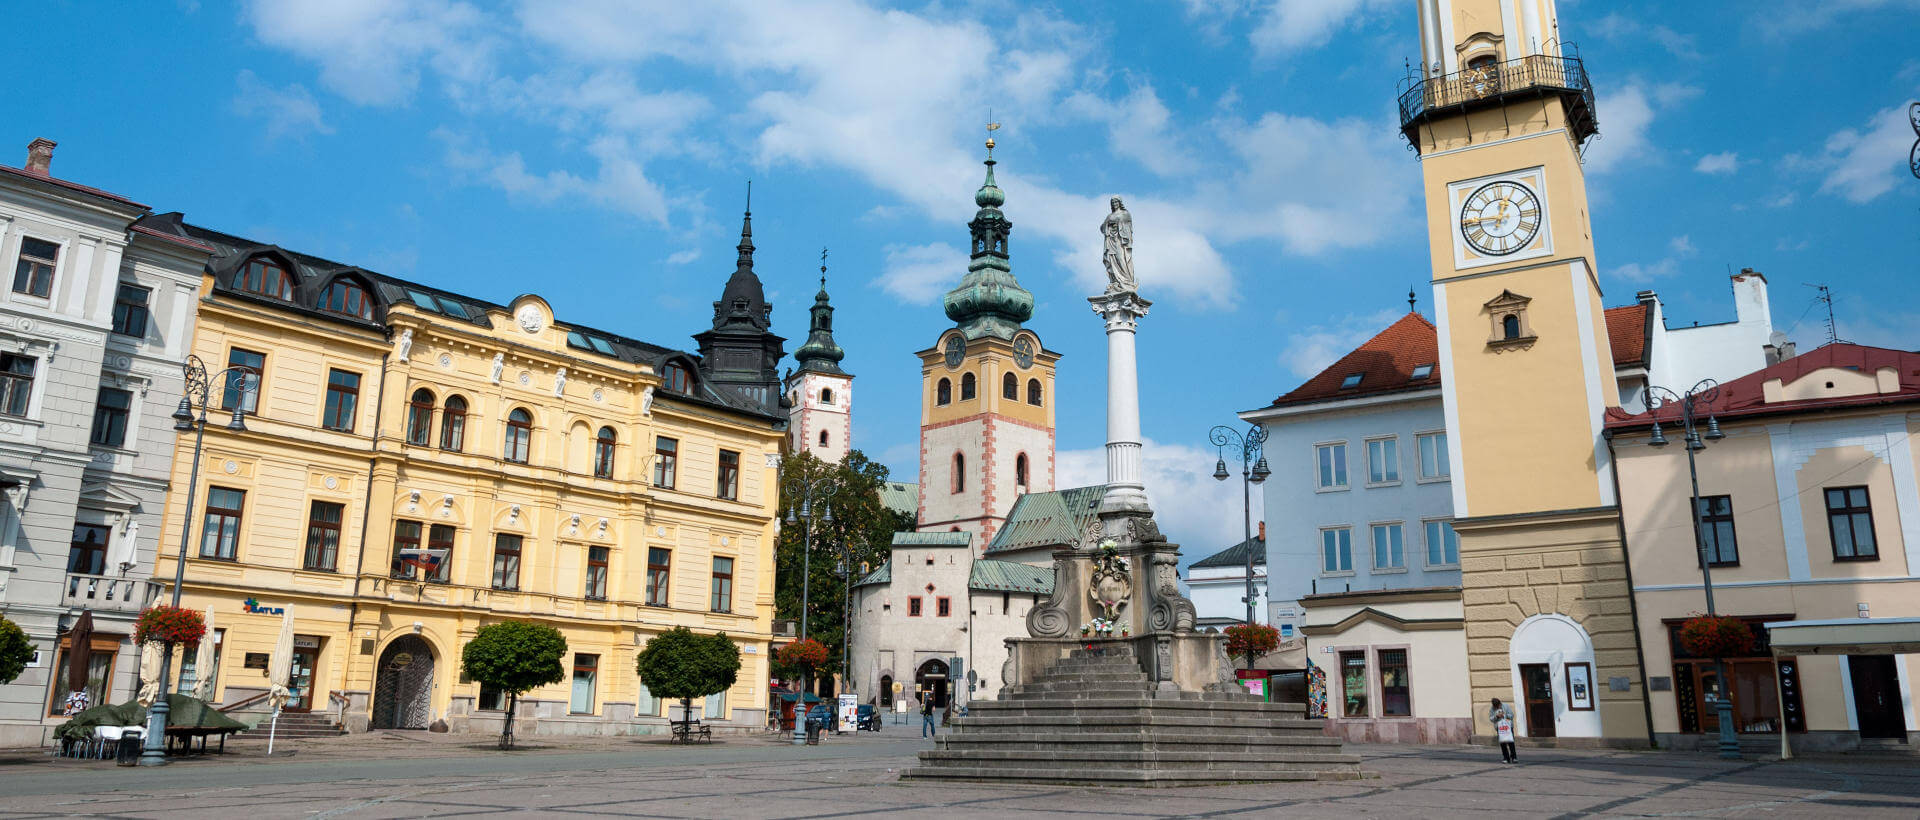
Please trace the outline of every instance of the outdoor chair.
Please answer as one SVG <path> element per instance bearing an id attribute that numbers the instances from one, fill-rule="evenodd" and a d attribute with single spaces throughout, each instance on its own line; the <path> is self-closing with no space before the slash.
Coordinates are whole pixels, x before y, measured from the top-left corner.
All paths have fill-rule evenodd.
<path id="1" fill-rule="evenodd" d="M 95 727 L 92 735 L 87 742 L 85 757 L 92 759 L 102 758 L 108 754 L 108 750 L 115 748 L 125 731 L 124 727 L 103 725 Z"/>

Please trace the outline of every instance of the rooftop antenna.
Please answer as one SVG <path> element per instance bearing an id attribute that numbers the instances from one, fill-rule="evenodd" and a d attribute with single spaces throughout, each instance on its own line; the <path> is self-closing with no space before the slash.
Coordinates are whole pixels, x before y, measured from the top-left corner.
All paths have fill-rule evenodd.
<path id="1" fill-rule="evenodd" d="M 751 210 L 751 181 L 749 178 L 746 182 L 746 205 L 745 212 L 750 216 Z"/>
<path id="2" fill-rule="evenodd" d="M 1817 292 L 1814 302 L 1825 305 L 1827 315 L 1826 325 L 1827 345 L 1844 341 L 1837 336 L 1837 325 L 1834 313 L 1832 292 L 1826 284 L 1808 284 L 1807 286 L 1816 288 Z"/>

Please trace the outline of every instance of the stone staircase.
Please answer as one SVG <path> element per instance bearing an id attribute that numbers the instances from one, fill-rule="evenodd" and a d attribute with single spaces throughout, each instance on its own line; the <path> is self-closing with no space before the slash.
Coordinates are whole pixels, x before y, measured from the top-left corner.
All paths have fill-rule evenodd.
<path id="1" fill-rule="evenodd" d="M 283 711 L 279 718 L 277 728 L 273 728 L 273 735 L 278 740 L 335 737 L 347 734 L 344 728 L 332 722 L 329 714 L 314 712 L 293 712 Z M 235 740 L 244 739 L 266 741 L 273 724 L 270 716 L 251 729 L 235 736 Z"/>
<path id="2" fill-rule="evenodd" d="M 1117 649 L 1075 650 L 1031 683 L 1006 687 L 999 700 L 973 702 L 933 750 L 920 752 L 920 765 L 902 772 L 902 780 L 992 780 L 1036 783 L 1165 786 L 1231 782 L 1305 781 L 1365 778 L 1358 756 L 1343 753 L 1341 740 L 1324 735 L 1319 724 L 1305 720 L 1302 705 L 1270 704 L 1237 689 L 1205 692 L 1165 691 L 1148 680 L 1129 650 Z"/>

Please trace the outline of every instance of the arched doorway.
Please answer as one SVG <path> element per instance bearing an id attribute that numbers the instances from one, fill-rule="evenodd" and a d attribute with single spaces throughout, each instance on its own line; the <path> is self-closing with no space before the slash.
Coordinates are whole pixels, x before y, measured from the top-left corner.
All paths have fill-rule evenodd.
<path id="1" fill-rule="evenodd" d="M 418 635 L 405 635 L 392 642 L 379 657 L 374 694 L 371 727 L 377 729 L 427 729 L 432 718 L 431 703 L 435 665 L 435 657 L 430 645 Z"/>
<path id="2" fill-rule="evenodd" d="M 923 698 L 931 698 L 935 709 L 945 709 L 949 704 L 949 689 L 948 685 L 949 667 L 944 661 L 933 659 L 925 662 L 915 672 L 916 693 Z"/>
<path id="3" fill-rule="evenodd" d="M 879 707 L 891 710 L 893 703 L 893 695 L 892 691 L 893 679 L 891 675 L 882 675 L 879 681 L 878 703 Z"/>

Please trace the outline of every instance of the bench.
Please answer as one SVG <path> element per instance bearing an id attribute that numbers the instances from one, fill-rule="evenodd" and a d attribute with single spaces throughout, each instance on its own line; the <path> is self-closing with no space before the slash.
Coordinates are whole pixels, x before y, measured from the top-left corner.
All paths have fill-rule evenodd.
<path id="1" fill-rule="evenodd" d="M 709 743 L 712 741 L 711 727 L 701 724 L 698 720 L 694 721 L 674 722 L 671 726 L 670 742 L 691 743 L 696 736 Z"/>

